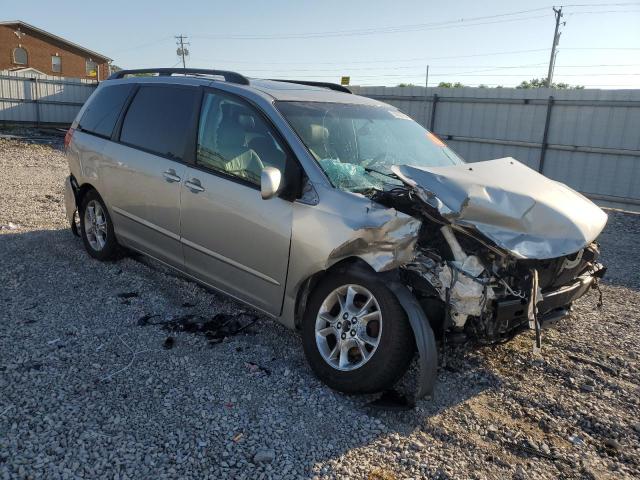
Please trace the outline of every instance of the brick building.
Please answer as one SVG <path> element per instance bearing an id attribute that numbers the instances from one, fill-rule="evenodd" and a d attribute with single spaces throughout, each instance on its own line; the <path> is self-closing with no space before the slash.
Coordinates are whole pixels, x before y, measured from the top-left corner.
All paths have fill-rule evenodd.
<path id="1" fill-rule="evenodd" d="M 102 80 L 108 77 L 111 59 L 107 57 L 21 21 L 5 21 L 0 23 L 0 70 L 17 70 L 25 68 L 31 68 L 48 75 Z"/>

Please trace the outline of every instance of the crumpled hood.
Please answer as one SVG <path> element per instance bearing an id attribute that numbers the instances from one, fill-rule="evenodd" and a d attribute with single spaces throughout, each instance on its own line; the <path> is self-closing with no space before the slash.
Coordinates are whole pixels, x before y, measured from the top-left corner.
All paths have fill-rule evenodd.
<path id="1" fill-rule="evenodd" d="M 551 180 L 512 158 L 508 158 L 444 167 L 431 167 L 393 166 L 392 171 L 405 183 L 414 188 L 421 199 L 438 210 L 441 215 L 454 224 L 473 227 L 499 246 L 509 251 L 518 258 L 543 259 L 559 257 L 577 252 L 595 240 L 606 224 L 607 216 L 601 209 L 588 199 L 564 184 Z"/>

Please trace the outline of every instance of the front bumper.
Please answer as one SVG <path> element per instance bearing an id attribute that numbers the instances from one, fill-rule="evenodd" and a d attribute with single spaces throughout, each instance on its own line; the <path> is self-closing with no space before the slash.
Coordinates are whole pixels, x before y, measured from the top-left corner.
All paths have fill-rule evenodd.
<path id="1" fill-rule="evenodd" d="M 539 322 L 543 327 L 558 320 L 568 314 L 572 303 L 587 293 L 604 274 L 607 270 L 602 264 L 595 264 L 592 269 L 577 277 L 569 283 L 554 290 L 542 292 L 543 300 L 537 304 Z M 495 301 L 494 316 L 494 321 L 499 332 L 504 333 L 516 333 L 529 327 L 528 308 L 528 300 L 519 298 L 509 298 Z"/>

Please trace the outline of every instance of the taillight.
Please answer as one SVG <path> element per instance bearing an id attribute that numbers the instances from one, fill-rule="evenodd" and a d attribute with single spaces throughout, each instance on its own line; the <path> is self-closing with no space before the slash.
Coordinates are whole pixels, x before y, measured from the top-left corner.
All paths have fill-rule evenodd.
<path id="1" fill-rule="evenodd" d="M 73 134 L 75 130 L 76 129 L 70 128 L 69 128 L 65 135 L 64 141 L 64 145 L 65 149 L 68 147 L 72 139 Z"/>

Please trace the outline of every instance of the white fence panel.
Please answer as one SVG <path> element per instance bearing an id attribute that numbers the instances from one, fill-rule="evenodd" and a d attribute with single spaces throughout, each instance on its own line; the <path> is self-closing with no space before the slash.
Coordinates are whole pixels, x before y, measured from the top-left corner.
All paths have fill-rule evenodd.
<path id="1" fill-rule="evenodd" d="M 478 161 L 511 156 L 552 178 L 564 182 L 604 205 L 640 210 L 640 90 L 583 90 L 455 88 L 451 89 L 415 87 L 352 87 L 354 93 L 375 98 L 394 105 L 442 138 L 468 161 Z"/>
<path id="2" fill-rule="evenodd" d="M 414 87 L 352 87 L 354 93 L 379 99 L 394 105 L 445 140 L 469 162 L 511 156 L 550 177 L 563 182 L 606 205 L 640 210 L 640 90 L 605 90 L 495 89 L 467 88 L 453 89 Z M 37 74 L 0 71 L 0 123 L 69 124 L 97 85 L 93 80 L 64 78 Z"/>
<path id="3" fill-rule="evenodd" d="M 0 123 L 21 123 L 41 125 L 46 124 L 70 124 L 81 107 L 96 87 L 96 82 L 91 80 L 50 76 L 33 72 L 22 72 L 0 71 Z"/>

